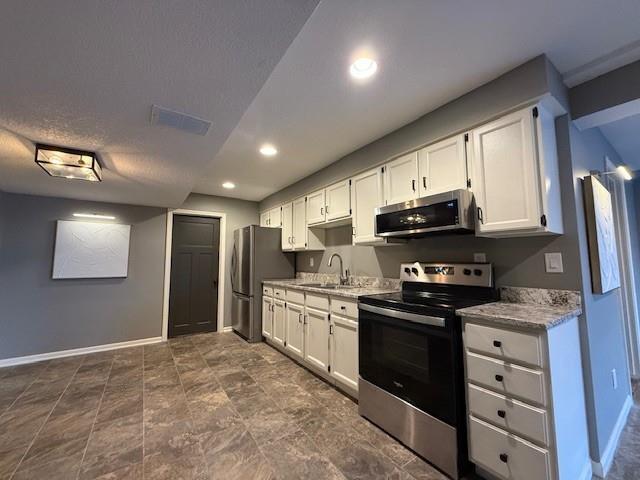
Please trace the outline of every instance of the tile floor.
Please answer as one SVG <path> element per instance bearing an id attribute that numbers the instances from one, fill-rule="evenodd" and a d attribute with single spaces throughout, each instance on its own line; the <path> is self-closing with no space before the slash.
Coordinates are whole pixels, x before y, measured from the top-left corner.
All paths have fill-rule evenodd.
<path id="1" fill-rule="evenodd" d="M 414 479 L 439 480 L 445 477 L 357 414 L 356 404 L 266 344 L 248 345 L 233 334 L 208 334 L 179 338 L 166 343 L 0 369 L 0 479 L 226 479 Z M 610 478 L 617 480 L 638 478 L 640 438 L 640 412 L 635 406 Z"/>

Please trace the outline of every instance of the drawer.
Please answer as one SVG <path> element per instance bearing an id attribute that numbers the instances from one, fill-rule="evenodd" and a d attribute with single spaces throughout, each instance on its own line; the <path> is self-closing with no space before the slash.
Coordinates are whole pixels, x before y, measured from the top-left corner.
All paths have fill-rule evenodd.
<path id="1" fill-rule="evenodd" d="M 306 295 L 305 306 L 313 308 L 326 312 L 330 311 L 329 310 L 329 299 L 328 295 L 325 295 L 308 293 Z"/>
<path id="2" fill-rule="evenodd" d="M 513 396 L 541 405 L 546 405 L 545 385 L 544 372 L 535 370 L 468 352 L 466 352 L 467 377 L 469 381 L 486 386 L 490 389 L 509 396 Z"/>
<path id="3" fill-rule="evenodd" d="M 468 407 L 470 413 L 495 425 L 543 445 L 549 446 L 547 424 L 547 414 L 545 410 L 531 406 L 517 400 L 510 399 L 504 396 L 479 387 L 468 384 Z"/>
<path id="4" fill-rule="evenodd" d="M 287 302 L 295 303 L 300 305 L 304 305 L 305 299 L 305 294 L 304 292 L 299 290 L 287 289 L 286 292 L 286 298 Z"/>
<path id="5" fill-rule="evenodd" d="M 274 288 L 273 294 L 274 298 L 278 298 L 282 300 L 284 300 L 286 295 L 285 294 L 285 289 L 279 288 Z"/>
<path id="6" fill-rule="evenodd" d="M 504 479 L 515 480 L 551 480 L 550 457 L 549 452 L 505 431 L 491 425 L 469 415 L 469 454 L 473 462 Z"/>
<path id="7" fill-rule="evenodd" d="M 331 297 L 331 312 L 339 315 L 344 316 L 350 317 L 354 319 L 358 319 L 358 310 L 357 301 L 336 297 Z"/>
<path id="8" fill-rule="evenodd" d="M 542 367 L 544 364 L 544 357 L 542 349 L 542 339 L 538 335 L 498 328 L 491 327 L 472 323 L 466 323 L 465 328 L 465 347 L 471 350 L 492 355 L 519 362 Z"/>
<path id="9" fill-rule="evenodd" d="M 265 286 L 263 286 L 263 295 L 271 297 L 273 297 L 273 287 Z"/>

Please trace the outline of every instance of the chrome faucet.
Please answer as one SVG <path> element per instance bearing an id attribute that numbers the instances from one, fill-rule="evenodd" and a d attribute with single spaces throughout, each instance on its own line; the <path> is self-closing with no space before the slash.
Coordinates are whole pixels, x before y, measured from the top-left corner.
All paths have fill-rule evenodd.
<path id="1" fill-rule="evenodd" d="M 339 259 L 340 263 L 340 285 L 345 285 L 348 283 L 349 277 L 349 271 L 348 269 L 344 270 L 344 276 L 343 273 L 343 260 L 341 256 L 337 253 L 333 253 L 330 258 L 328 262 L 328 266 L 331 267 L 332 265 L 333 258 L 336 257 Z"/>

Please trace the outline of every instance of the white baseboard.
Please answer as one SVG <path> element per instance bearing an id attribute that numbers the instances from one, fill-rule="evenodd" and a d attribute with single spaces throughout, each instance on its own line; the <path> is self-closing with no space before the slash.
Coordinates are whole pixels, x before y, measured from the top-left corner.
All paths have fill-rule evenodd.
<path id="1" fill-rule="evenodd" d="M 614 458 L 621 434 L 626 424 L 629 413 L 633 404 L 633 399 L 631 395 L 627 397 L 621 410 L 609 440 L 599 462 L 592 460 L 592 465 L 593 475 L 600 478 L 605 478 L 613 462 Z"/>
<path id="2" fill-rule="evenodd" d="M 233 327 L 231 326 L 226 326 L 222 328 L 222 332 L 224 333 L 227 332 L 231 332 L 233 331 Z"/>
<path id="3" fill-rule="evenodd" d="M 4 367 L 24 364 L 59 358 L 93 353 L 124 348 L 144 345 L 162 342 L 162 337 L 151 337 L 142 339 L 94 346 L 65 350 L 12 358 L 4 359 L 0 359 L 0 367 Z"/>

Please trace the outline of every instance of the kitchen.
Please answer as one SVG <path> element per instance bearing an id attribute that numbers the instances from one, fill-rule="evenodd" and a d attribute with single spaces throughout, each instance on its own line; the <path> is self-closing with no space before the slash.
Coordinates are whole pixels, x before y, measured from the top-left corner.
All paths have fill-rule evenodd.
<path id="1" fill-rule="evenodd" d="M 632 383 L 638 377 L 633 273 L 638 247 L 633 155 L 623 154 L 610 125 L 634 116 L 635 94 L 608 96 L 636 83 L 634 2 L 609 13 L 596 2 L 561 1 L 552 15 L 545 6 L 521 3 L 509 10 L 497 5 L 486 11 L 468 3 L 469 18 L 460 18 L 458 8 L 415 3 L 399 7 L 355 1 L 263 6 L 179 9 L 185 20 L 156 31 L 173 13 L 89 2 L 85 13 L 64 5 L 55 13 L 17 4 L 4 34 L 29 17 L 67 27 L 87 23 L 75 37 L 60 33 L 73 48 L 57 49 L 58 41 L 23 42 L 0 99 L 0 291 L 4 335 L 0 339 L 0 478 L 342 478 L 633 479 L 639 462 L 629 450 L 640 430 Z M 28 64 L 48 56 L 65 67 L 62 81 L 29 79 Z M 118 64 L 133 88 L 115 92 L 107 84 L 110 64 Z M 598 236 L 596 200 L 608 200 L 609 243 Z M 590 40 L 599 20 L 626 24 L 606 39 Z M 100 22 L 124 32 L 121 43 L 111 40 Z M 234 23 L 247 37 L 231 41 L 225 22 Z M 541 38 L 532 18 L 546 23 L 549 33 Z M 604 261 L 612 242 L 620 257 Z M 105 81 L 89 81 L 93 70 Z"/>

